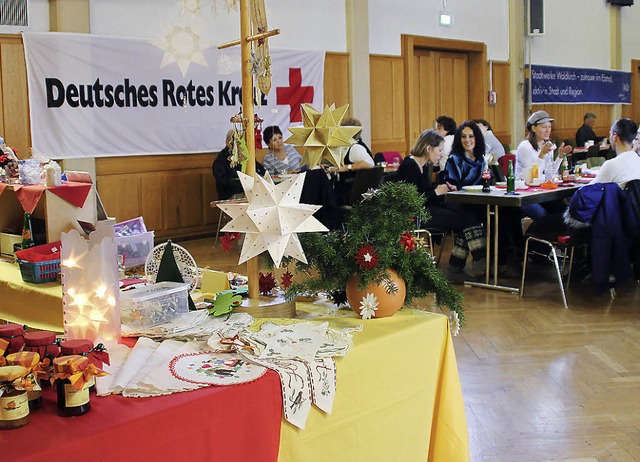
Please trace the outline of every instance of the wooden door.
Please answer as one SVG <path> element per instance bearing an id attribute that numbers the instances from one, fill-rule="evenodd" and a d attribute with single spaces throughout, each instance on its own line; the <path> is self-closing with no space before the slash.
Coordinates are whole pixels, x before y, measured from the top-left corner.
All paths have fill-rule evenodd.
<path id="1" fill-rule="evenodd" d="M 447 115 L 452 117 L 459 123 L 466 119 L 469 113 L 468 58 L 467 53 L 434 51 L 425 49 L 416 49 L 414 53 L 414 81 L 409 83 L 415 91 L 416 98 L 409 102 L 411 114 L 411 144 L 415 141 L 422 131 L 434 127 L 435 119 L 441 115 Z"/>

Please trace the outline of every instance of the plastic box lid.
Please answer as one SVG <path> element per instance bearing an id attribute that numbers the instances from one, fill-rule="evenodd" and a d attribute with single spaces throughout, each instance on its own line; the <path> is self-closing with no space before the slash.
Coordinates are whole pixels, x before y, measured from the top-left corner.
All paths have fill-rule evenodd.
<path id="1" fill-rule="evenodd" d="M 162 296 L 173 294 L 182 291 L 187 292 L 190 286 L 190 283 L 181 283 L 165 281 L 122 292 L 120 295 L 121 298 L 127 298 L 132 300 L 130 301 L 138 301 L 142 302 Z"/>

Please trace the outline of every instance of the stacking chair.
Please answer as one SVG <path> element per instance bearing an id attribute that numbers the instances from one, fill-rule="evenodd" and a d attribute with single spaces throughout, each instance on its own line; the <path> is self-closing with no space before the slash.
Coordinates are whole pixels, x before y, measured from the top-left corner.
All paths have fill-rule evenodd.
<path id="1" fill-rule="evenodd" d="M 226 200 L 212 201 L 210 204 L 211 207 L 217 207 L 218 204 L 231 203 L 246 202 L 246 198 L 245 198 L 244 194 L 236 194 L 232 196 L 232 199 Z M 226 218 L 226 214 L 222 210 L 218 210 L 219 214 L 214 244 L 214 246 L 217 245 L 218 240 L 221 228 L 223 227 L 223 218 L 230 222 L 230 219 Z"/>
<path id="2" fill-rule="evenodd" d="M 587 168 L 591 168 L 597 166 L 602 166 L 606 160 L 605 157 L 588 157 L 586 161 Z"/>
<path id="3" fill-rule="evenodd" d="M 362 198 L 362 194 L 373 188 L 374 189 L 378 187 L 382 178 L 384 171 L 384 167 L 378 166 L 370 169 L 361 169 L 357 171 L 354 181 L 345 204 L 350 207 L 351 205 L 361 200 Z"/>
<path id="4" fill-rule="evenodd" d="M 440 263 L 444 247 L 445 247 L 447 239 L 449 235 L 453 236 L 452 232 L 438 228 L 423 228 L 414 230 L 414 236 L 419 237 L 424 236 L 430 251 L 432 255 L 435 255 L 434 242 L 434 237 L 440 238 L 439 250 L 437 255 L 435 265 L 437 269 Z"/>
<path id="5" fill-rule="evenodd" d="M 562 297 L 564 307 L 568 308 L 566 296 L 566 291 L 569 287 L 573 262 L 575 248 L 569 236 L 564 236 L 554 242 L 530 235 L 526 239 L 521 283 L 520 288 L 520 296 L 524 297 L 524 291 L 527 267 L 527 263 L 529 252 L 529 243 L 532 241 L 548 246 L 550 250 L 551 259 L 554 265 Z M 569 258 L 566 288 L 563 283 L 563 275 L 566 269 L 567 254 L 569 254 Z M 563 250 L 562 263 L 562 269 L 560 266 L 556 250 L 558 249 Z"/>
<path id="6" fill-rule="evenodd" d="M 600 151 L 600 145 L 598 144 L 593 144 L 595 145 L 589 147 L 588 150 L 587 155 L 587 159 L 595 157 L 599 157 L 601 156 Z"/>

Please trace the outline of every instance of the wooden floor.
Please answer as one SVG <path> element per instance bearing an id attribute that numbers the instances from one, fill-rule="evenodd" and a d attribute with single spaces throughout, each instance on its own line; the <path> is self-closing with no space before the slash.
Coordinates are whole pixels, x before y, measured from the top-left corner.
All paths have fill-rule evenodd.
<path id="1" fill-rule="evenodd" d="M 573 281 L 568 296 L 570 309 L 563 308 L 558 287 L 553 279 L 550 265 L 530 265 L 526 296 L 522 298 L 506 293 L 458 286 L 464 293 L 468 326 L 454 340 L 467 413 L 472 461 L 526 462 L 531 461 L 640 461 L 640 284 L 632 282 L 619 289 L 615 301 L 608 294 L 595 294 L 589 285 Z M 222 254 L 210 239 L 179 242 L 192 252 L 198 264 L 228 271 L 245 271 L 236 266 L 238 252 Z M 516 286 L 519 281 L 507 281 Z"/>

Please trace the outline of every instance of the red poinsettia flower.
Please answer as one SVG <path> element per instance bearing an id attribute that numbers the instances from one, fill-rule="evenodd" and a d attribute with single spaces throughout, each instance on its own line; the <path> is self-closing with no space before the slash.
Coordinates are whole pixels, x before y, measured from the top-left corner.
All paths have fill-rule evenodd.
<path id="1" fill-rule="evenodd" d="M 369 244 L 364 244 L 360 249 L 356 251 L 356 261 L 361 269 L 371 269 L 375 267 L 378 263 L 378 255 L 375 248 Z"/>
<path id="2" fill-rule="evenodd" d="M 240 233 L 239 233 L 233 232 L 235 233 L 225 233 L 221 238 L 221 245 L 224 252 L 226 252 L 232 248 L 233 244 L 234 241 L 240 237 Z"/>
<path id="3" fill-rule="evenodd" d="M 293 275 L 289 272 L 288 271 L 282 275 L 281 278 L 281 286 L 286 289 L 292 285 L 292 281 Z"/>
<path id="4" fill-rule="evenodd" d="M 10 160 L 8 156 L 6 155 L 0 155 L 0 167 L 4 167 Z"/>
<path id="5" fill-rule="evenodd" d="M 260 272 L 259 275 L 259 292 L 264 295 L 269 295 L 276 285 L 276 281 L 275 278 L 271 272 L 264 274 Z"/>
<path id="6" fill-rule="evenodd" d="M 403 248 L 409 253 L 416 248 L 416 240 L 408 230 L 404 235 L 401 236 L 400 243 Z"/>

